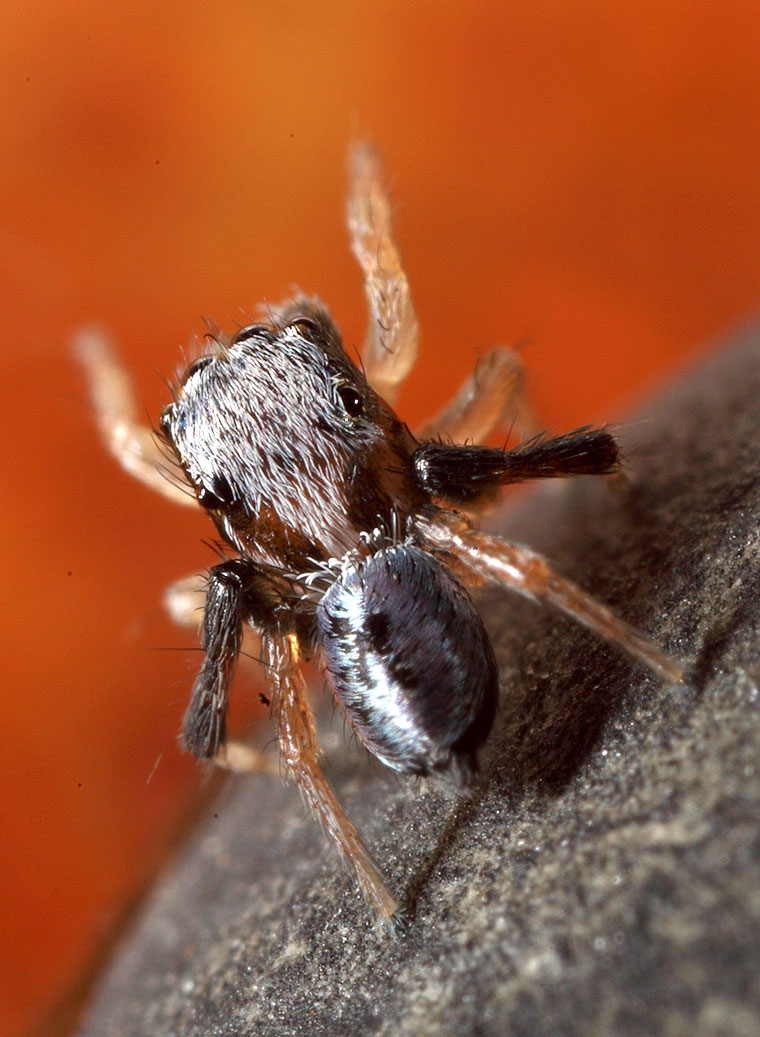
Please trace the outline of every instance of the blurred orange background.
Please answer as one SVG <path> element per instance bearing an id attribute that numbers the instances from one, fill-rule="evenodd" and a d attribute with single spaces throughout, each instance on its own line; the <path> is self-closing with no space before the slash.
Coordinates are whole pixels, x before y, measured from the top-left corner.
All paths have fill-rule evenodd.
<path id="1" fill-rule="evenodd" d="M 203 314 L 231 329 L 261 300 L 280 300 L 294 284 L 327 300 L 350 347 L 364 336 L 363 297 L 343 226 L 346 146 L 354 133 L 371 138 L 384 154 L 396 205 L 396 224 L 422 327 L 420 364 L 402 393 L 399 410 L 413 424 L 445 402 L 489 344 L 523 342 L 533 400 L 553 430 L 612 418 L 707 342 L 752 314 L 760 300 L 760 7 L 757 2 L 555 3 L 221 3 L 50 1 L 42 6 L 5 0 L 1 45 L 0 262 L 5 299 L 1 461 L 6 480 L 0 512 L 3 574 L 2 730 L 3 849 L 0 1033 L 20 1033 L 42 1020 L 101 945 L 128 894 L 160 858 L 181 811 L 196 795 L 200 774 L 174 742 L 198 653 L 160 649 L 194 645 L 194 634 L 173 630 L 160 611 L 165 584 L 210 563 L 210 525 L 150 494 L 119 471 L 97 441 L 81 376 L 70 361 L 70 334 L 83 322 L 102 321 L 119 341 L 149 416 L 168 398 L 159 375 L 172 375 Z M 38 1032 L 59 1032 L 64 1015 L 54 1013 Z"/>

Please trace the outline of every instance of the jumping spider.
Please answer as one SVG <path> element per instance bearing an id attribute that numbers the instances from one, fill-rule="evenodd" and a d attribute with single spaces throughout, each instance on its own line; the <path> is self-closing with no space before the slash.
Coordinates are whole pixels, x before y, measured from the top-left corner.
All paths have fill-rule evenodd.
<path id="1" fill-rule="evenodd" d="M 328 683 L 351 728 L 370 752 L 396 771 L 467 784 L 492 725 L 498 697 L 498 673 L 487 634 L 465 586 L 490 581 L 561 609 L 641 662 L 668 683 L 682 681 L 681 666 L 531 551 L 472 528 L 468 515 L 478 514 L 502 485 L 534 478 L 615 473 L 620 462 L 615 440 L 607 429 L 582 428 L 556 438 L 531 434 L 513 450 L 469 445 L 483 440 L 518 402 L 521 368 L 510 349 L 490 351 L 448 408 L 415 436 L 390 407 L 417 354 L 417 322 L 393 237 L 379 161 L 373 150 L 361 145 L 353 150 L 348 222 L 352 245 L 364 275 L 370 318 L 362 371 L 350 360 L 324 306 L 300 297 L 229 337 L 216 332 L 210 350 L 188 366 L 155 434 L 140 424 L 130 382 L 98 332 L 82 333 L 79 343 L 103 437 L 123 468 L 176 503 L 200 503 L 233 553 L 198 580 L 178 583 L 170 596 L 173 614 L 193 625 L 204 598 L 201 637 L 205 655 L 182 726 L 183 745 L 195 755 L 237 769 L 258 769 L 256 754 L 225 740 L 228 693 L 246 625 L 258 631 L 283 761 L 382 921 L 392 921 L 400 911 L 375 862 L 325 781 L 299 658 L 320 653 Z M 163 451 L 168 450 L 182 476 L 179 482 L 166 479 Z"/>

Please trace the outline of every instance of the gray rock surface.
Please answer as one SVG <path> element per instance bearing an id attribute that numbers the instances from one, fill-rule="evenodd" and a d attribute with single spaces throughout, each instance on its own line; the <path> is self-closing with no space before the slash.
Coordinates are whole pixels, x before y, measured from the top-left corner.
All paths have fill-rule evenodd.
<path id="1" fill-rule="evenodd" d="M 279 1034 L 760 1034 L 760 332 L 756 330 L 688 374 L 620 431 L 634 484 L 626 496 L 591 478 L 527 493 L 500 521 L 502 533 L 544 552 L 558 567 L 694 667 L 691 689 L 667 687 L 563 617 L 502 593 L 487 591 L 479 599 L 502 669 L 503 708 L 485 754 L 482 784 L 465 802 L 396 779 L 343 740 L 340 720 L 325 709 L 330 779 L 400 895 L 414 904 L 411 924 L 395 939 L 375 929 L 369 912 L 292 789 L 266 776 L 234 779 L 156 889 L 103 979 L 82 1034 L 95 1037 Z"/>

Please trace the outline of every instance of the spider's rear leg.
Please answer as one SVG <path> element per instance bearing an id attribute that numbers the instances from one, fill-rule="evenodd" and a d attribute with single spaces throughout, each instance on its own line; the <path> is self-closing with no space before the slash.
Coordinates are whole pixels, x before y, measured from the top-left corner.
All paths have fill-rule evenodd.
<path id="1" fill-rule="evenodd" d="M 457 394 L 437 416 L 415 432 L 417 439 L 422 440 L 442 438 L 455 443 L 482 443 L 500 426 L 514 427 L 520 439 L 525 440 L 540 433 L 542 428 L 528 400 L 524 386 L 524 371 L 521 358 L 515 350 L 505 347 L 496 347 L 480 358 L 473 373 L 465 382 Z"/>
<path id="2" fill-rule="evenodd" d="M 398 915 L 399 905 L 388 889 L 378 867 L 354 826 L 342 809 L 323 774 L 318 761 L 318 746 L 304 680 L 299 664 L 299 650 L 296 635 L 268 635 L 263 636 L 263 651 L 269 669 L 273 695 L 273 710 L 276 715 L 282 758 L 292 773 L 307 804 L 354 873 L 362 892 L 375 909 L 380 920 L 387 924 L 393 924 Z"/>
<path id="3" fill-rule="evenodd" d="M 683 683 L 685 678 L 682 665 L 662 651 L 645 635 L 622 620 L 609 609 L 571 581 L 557 574 L 543 557 L 523 546 L 514 545 L 469 527 L 465 521 L 452 513 L 439 512 L 432 518 L 419 518 L 418 527 L 428 547 L 450 553 L 457 561 L 479 576 L 513 590 L 525 596 L 557 607 L 604 639 L 618 646 L 632 657 L 642 663 L 663 680 L 670 683 Z"/>
<path id="4" fill-rule="evenodd" d="M 106 446 L 124 470 L 152 489 L 178 504 L 195 507 L 196 499 L 191 487 L 187 484 L 181 471 L 163 451 L 159 440 L 153 431 L 139 419 L 138 408 L 131 380 L 118 360 L 110 340 L 98 328 L 86 328 L 79 331 L 74 343 L 74 351 L 86 374 L 101 436 Z"/>
<path id="5" fill-rule="evenodd" d="M 363 359 L 368 380 L 376 391 L 390 403 L 394 402 L 399 387 L 413 366 L 417 354 L 418 328 L 408 283 L 392 233 L 390 204 L 383 182 L 382 164 L 375 150 L 366 144 L 355 144 L 350 155 L 350 186 L 347 215 L 352 248 L 362 270 L 369 313 L 369 325 Z"/>

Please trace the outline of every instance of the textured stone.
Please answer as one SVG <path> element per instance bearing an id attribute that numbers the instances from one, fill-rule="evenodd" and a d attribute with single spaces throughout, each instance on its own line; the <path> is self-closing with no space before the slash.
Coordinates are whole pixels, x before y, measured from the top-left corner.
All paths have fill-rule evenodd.
<path id="1" fill-rule="evenodd" d="M 692 688 L 669 688 L 565 618 L 504 593 L 487 591 L 478 598 L 501 665 L 503 701 L 497 726 L 485 752 L 483 782 L 465 802 L 400 781 L 343 742 L 341 721 L 327 710 L 330 779 L 381 863 L 394 890 L 415 905 L 409 929 L 395 939 L 373 928 L 371 915 L 302 806 L 296 790 L 265 776 L 233 779 L 152 895 L 101 984 L 83 1033 L 93 1037 L 273 1034 L 760 1033 L 760 658 L 760 334 L 756 330 L 688 374 L 620 430 L 633 482 L 628 495 L 592 478 L 545 486 L 525 495 L 498 520 L 502 533 L 544 552 L 559 568 L 693 666 Z"/>

